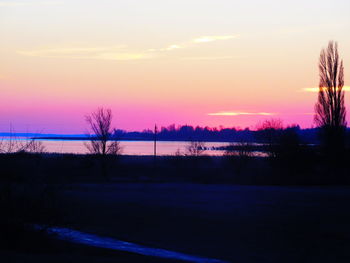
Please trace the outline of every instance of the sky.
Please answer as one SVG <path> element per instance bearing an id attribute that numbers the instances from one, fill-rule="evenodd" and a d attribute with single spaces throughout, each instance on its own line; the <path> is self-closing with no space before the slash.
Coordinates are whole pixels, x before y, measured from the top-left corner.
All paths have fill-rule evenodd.
<path id="1" fill-rule="evenodd" d="M 161 0 L 26 0 L 0 0 L 0 131 L 8 131 L 11 125 L 16 132 L 83 133 L 88 128 L 84 117 L 99 107 L 111 108 L 113 112 L 113 124 L 116 128 L 128 130 L 141 130 L 153 127 L 156 122 L 158 126 L 178 124 L 224 127 L 254 128 L 265 119 L 276 118 L 281 119 L 285 125 L 298 124 L 304 128 L 313 127 L 314 105 L 317 99 L 318 71 L 317 63 L 321 49 L 327 46 L 329 40 L 338 41 L 340 56 L 344 59 L 345 73 L 345 85 L 350 85 L 350 0 L 275 1 L 271 0 L 179 0 L 175 1 Z M 346 106 L 350 108 L 350 98 L 346 92 Z M 350 124 L 350 113 L 347 119 Z"/>

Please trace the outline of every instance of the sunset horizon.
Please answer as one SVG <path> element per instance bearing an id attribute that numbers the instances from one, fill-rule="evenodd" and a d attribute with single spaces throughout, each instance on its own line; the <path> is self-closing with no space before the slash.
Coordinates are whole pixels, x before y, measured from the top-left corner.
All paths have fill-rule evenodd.
<path id="1" fill-rule="evenodd" d="M 349 4 L 341 0 L 331 3 L 327 1 L 286 1 L 282 3 L 270 0 L 263 3 L 256 1 L 220 1 L 216 4 L 212 1 L 153 1 L 147 4 L 134 1 L 47 1 L 15 1 L 0 1 L 0 32 L 3 39 L 0 44 L 0 83 L 2 102 L 0 106 L 0 132 L 7 132 L 12 127 L 18 132 L 36 132 L 70 134 L 83 133 L 86 129 L 85 117 L 99 107 L 110 108 L 113 113 L 113 127 L 129 131 L 151 129 L 155 126 L 184 125 L 218 127 L 231 127 L 255 129 L 259 122 L 272 118 L 281 119 L 286 126 L 296 124 L 303 128 L 314 127 L 314 106 L 317 100 L 318 84 L 318 62 L 321 49 L 331 40 L 338 41 L 340 57 L 344 60 L 345 72 L 345 106 L 349 105 L 349 73 L 348 69 L 350 37 L 345 33 L 350 27 L 350 22 L 346 17 Z M 323 19 L 322 13 L 327 13 L 327 20 Z"/>
<path id="2" fill-rule="evenodd" d="M 213 263 L 350 262 L 350 175 L 349 171 L 350 149 L 350 65 L 350 0 L 42 0 L 0 0 L 0 263 L 78 262 L 89 263 L 140 263 L 209 262 Z"/>

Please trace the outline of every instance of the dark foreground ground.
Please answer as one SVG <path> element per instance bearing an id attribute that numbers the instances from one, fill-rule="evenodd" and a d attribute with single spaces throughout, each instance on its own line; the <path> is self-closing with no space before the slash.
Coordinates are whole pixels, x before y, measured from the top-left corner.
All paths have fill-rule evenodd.
<path id="1" fill-rule="evenodd" d="M 34 242 L 33 245 L 41 245 L 45 246 L 45 249 L 24 249 L 24 251 L 0 250 L 0 261 L 6 263 L 67 263 L 65 262 L 74 263 L 80 262 L 87 263 L 132 263 L 136 262 L 155 263 L 176 263 L 180 261 L 162 259 L 134 254 L 125 252 L 114 251 L 110 250 L 74 244 L 62 241 L 44 238 L 42 240 Z M 41 243 L 45 241 L 45 245 Z"/>
<path id="2" fill-rule="evenodd" d="M 350 213 L 349 209 L 350 195 L 350 188 L 322 187 L 270 187 L 183 184 L 102 184 L 98 185 L 73 185 L 63 194 L 67 204 L 67 213 L 74 218 L 71 227 L 89 232 L 143 244 L 207 257 L 223 259 L 232 262 L 350 262 Z"/>
<path id="3" fill-rule="evenodd" d="M 184 184 L 132 183 L 130 184 L 83 184 L 72 185 L 62 193 L 61 200 L 67 220 L 65 225 L 83 231 L 154 247 L 162 248 L 206 257 L 222 259 L 231 262 L 350 262 L 350 214 L 349 210 L 350 192 L 348 188 L 326 187 L 270 187 Z M 57 250 L 50 250 L 38 253 L 1 253 L 2 258 L 7 258 L 7 262 L 71 262 L 175 262 L 162 259 L 151 258 L 124 253 L 85 247 L 81 245 L 72 245 L 58 242 L 51 245 Z"/>
<path id="4" fill-rule="evenodd" d="M 171 168 L 153 168 L 138 162 L 131 161 L 130 166 L 119 166 L 121 173 L 103 178 L 100 174 L 91 177 L 91 171 L 99 171 L 94 165 L 83 168 L 76 164 L 68 164 L 71 160 L 60 159 L 56 166 L 48 166 L 46 159 L 30 159 L 26 157 L 17 162 L 23 166 L 13 169 L 12 174 L 0 184 L 10 184 L 16 189 L 21 185 L 30 186 L 30 193 L 37 192 L 37 184 L 43 184 L 55 187 L 54 202 L 59 209 L 59 217 L 51 218 L 53 224 L 157 248 L 161 248 L 209 258 L 215 258 L 233 262 L 350 262 L 350 187 L 335 185 L 324 186 L 241 185 L 233 184 L 227 179 L 230 174 L 217 160 L 201 165 L 196 164 L 185 174 L 186 169 L 177 167 L 163 177 L 161 172 Z M 52 239 L 45 236 L 32 238 L 26 235 L 19 247 L 6 246 L 0 235 L 0 262 L 176 262 L 174 261 L 136 255 L 129 253 L 86 247 Z M 245 169 L 258 173 L 250 178 L 264 178 L 264 171 L 257 168 L 265 167 L 264 161 L 249 162 L 252 167 Z M 31 166 L 33 162 L 39 162 L 39 168 L 23 169 Z M 37 219 L 19 214 L 34 223 Z M 18 217 L 15 212 L 10 220 L 17 221 Z M 197 175 L 204 175 L 208 178 L 202 181 Z M 241 178 L 243 174 L 235 173 L 236 178 Z M 221 178 L 216 182 L 213 178 L 217 175 Z M 282 173 L 273 177 L 284 178 Z M 91 164 L 89 159 L 83 167 Z M 157 175 L 152 179 L 152 170 Z M 175 165 L 183 165 L 175 160 Z M 35 213 L 42 210 L 31 209 Z M 54 169 L 46 169 L 45 165 Z M 84 178 L 84 170 L 88 174 Z M 4 226 L 0 230 L 4 234 Z"/>

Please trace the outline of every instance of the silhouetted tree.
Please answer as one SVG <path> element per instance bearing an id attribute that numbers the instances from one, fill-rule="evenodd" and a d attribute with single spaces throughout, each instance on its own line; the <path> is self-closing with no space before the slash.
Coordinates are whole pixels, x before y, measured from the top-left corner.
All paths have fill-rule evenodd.
<path id="1" fill-rule="evenodd" d="M 44 144 L 40 141 L 35 139 L 32 139 L 30 140 L 24 144 L 21 150 L 22 152 L 33 153 L 43 153 L 45 152 L 45 148 Z"/>
<path id="2" fill-rule="evenodd" d="M 11 124 L 9 134 L 6 140 L 0 140 L 0 153 L 44 153 L 45 151 L 45 147 L 42 142 L 34 138 L 30 139 L 24 140 L 17 138 L 16 133 Z"/>
<path id="3" fill-rule="evenodd" d="M 264 120 L 263 122 L 257 125 L 257 130 L 268 130 L 270 129 L 275 130 L 279 130 L 283 129 L 283 121 L 280 119 L 276 118 L 272 118 L 270 119 Z"/>
<path id="4" fill-rule="evenodd" d="M 260 124 L 256 127 L 260 130 L 254 131 L 247 128 L 243 130 L 232 128 L 225 128 L 216 130 L 212 128 L 204 127 L 199 127 L 199 126 L 188 129 L 188 132 L 183 133 L 182 125 L 175 128 L 175 124 L 168 127 L 161 127 L 160 131 L 157 134 L 157 140 L 172 141 L 190 141 L 192 137 L 199 141 L 206 141 L 237 142 L 266 142 L 267 140 L 265 135 L 266 131 L 261 130 L 263 126 L 272 127 L 276 127 L 281 126 L 281 120 L 272 119 Z M 115 130 L 113 136 L 116 138 L 120 138 L 134 140 L 134 139 L 141 140 L 154 140 L 154 132 L 151 130 L 144 130 L 141 132 L 136 131 L 128 132 L 121 130 Z M 319 143 L 317 135 L 318 128 L 314 128 L 310 129 L 297 129 L 297 132 L 301 139 L 306 143 L 310 143 L 315 144 Z"/>
<path id="5" fill-rule="evenodd" d="M 301 153 L 301 143 L 300 139 L 298 135 L 298 130 L 300 130 L 300 127 L 296 125 L 292 125 L 284 129 L 281 133 L 279 137 L 278 145 L 276 153 L 277 157 L 284 160 L 292 163 L 295 165 L 297 160 L 299 157 Z"/>
<path id="6" fill-rule="evenodd" d="M 328 149 L 332 147 L 333 150 L 341 148 L 343 142 L 346 123 L 346 111 L 344 103 L 344 93 L 343 89 L 344 83 L 344 72 L 343 61 L 339 58 L 337 42 L 330 41 L 327 48 L 322 50 L 319 59 L 319 75 L 320 79 L 319 84 L 318 100 L 315 106 L 315 123 L 322 129 L 323 141 Z"/>
<path id="7" fill-rule="evenodd" d="M 202 156 L 205 151 L 205 144 L 203 142 L 199 141 L 192 141 L 187 145 L 186 150 L 188 154 L 188 155 L 193 156 Z"/>
<path id="8" fill-rule="evenodd" d="M 113 140 L 112 135 L 113 130 L 111 126 L 112 118 L 112 113 L 110 109 L 99 108 L 90 115 L 86 116 L 86 120 L 93 135 L 90 135 L 90 143 L 85 144 L 90 153 L 95 154 L 105 155 L 110 154 L 119 154 L 121 150 L 119 142 L 115 140 Z"/>
<path id="9" fill-rule="evenodd" d="M 267 144 L 267 148 L 268 152 L 271 157 L 276 157 L 278 145 L 280 143 L 280 139 L 283 128 L 283 124 L 282 120 L 278 119 L 272 119 L 266 120 L 261 123 L 257 125 L 258 136 L 261 137 L 262 141 Z"/>

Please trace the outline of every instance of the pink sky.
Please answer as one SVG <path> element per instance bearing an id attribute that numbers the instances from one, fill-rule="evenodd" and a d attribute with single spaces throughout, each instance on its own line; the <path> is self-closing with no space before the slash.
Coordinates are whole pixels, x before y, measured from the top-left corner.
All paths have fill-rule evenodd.
<path id="1" fill-rule="evenodd" d="M 0 131 L 8 131 L 10 124 L 19 132 L 72 133 L 85 133 L 84 116 L 100 106 L 111 108 L 114 114 L 114 127 L 128 130 L 141 130 L 153 127 L 155 122 L 160 126 L 167 126 L 173 123 L 207 126 L 244 127 L 254 128 L 258 122 L 270 118 L 281 118 L 286 125 L 296 123 L 309 128 L 313 125 L 313 108 L 318 94 L 306 90 L 318 86 L 317 62 L 320 51 L 330 39 L 338 41 L 340 53 L 345 65 L 345 83 L 349 86 L 350 40 L 349 32 L 350 24 L 346 10 L 350 9 L 348 1 L 284 1 L 282 6 L 279 1 L 268 0 L 269 4 L 256 1 L 253 8 L 245 1 L 220 1 L 220 5 L 208 0 L 188 2 L 183 0 L 175 2 L 152 0 L 146 4 L 135 1 L 66 1 L 0 1 L 0 32 L 2 39 L 0 46 L 0 86 L 1 92 L 0 115 Z M 327 12 L 331 16 L 326 21 L 318 14 Z M 350 101 L 346 93 L 346 107 Z"/>

